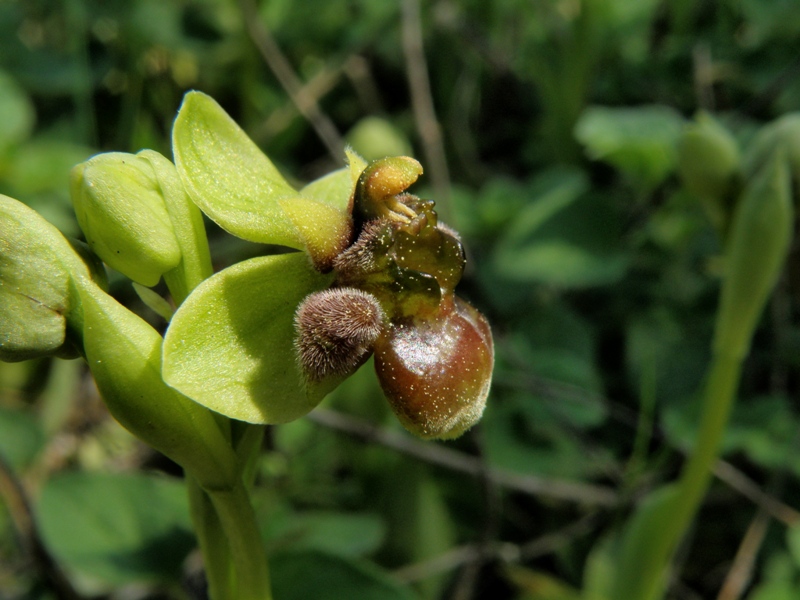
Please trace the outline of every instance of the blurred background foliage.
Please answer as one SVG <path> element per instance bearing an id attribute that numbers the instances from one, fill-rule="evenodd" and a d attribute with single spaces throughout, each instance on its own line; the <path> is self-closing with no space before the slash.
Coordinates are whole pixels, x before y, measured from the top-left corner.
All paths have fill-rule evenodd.
<path id="1" fill-rule="evenodd" d="M 697 389 L 707 364 L 718 286 L 718 241 L 696 198 L 681 187 L 676 176 L 678 137 L 697 110 L 712 111 L 745 148 L 759 126 L 800 108 L 800 12 L 792 0 L 429 0 L 332 0 L 328 2 L 201 0 L 0 0 L 0 191 L 33 206 L 69 236 L 79 236 L 66 186 L 69 167 L 100 151 L 152 148 L 169 155 L 171 124 L 186 90 L 199 89 L 215 97 L 294 183 L 303 183 L 339 166 L 342 139 L 367 158 L 411 153 L 427 170 L 415 193 L 435 198 L 442 218 L 462 231 L 471 261 L 460 292 L 488 315 L 495 332 L 497 359 L 493 392 L 482 424 L 457 442 L 425 445 L 409 438 L 391 418 L 368 365 L 304 420 L 269 429 L 256 495 L 263 536 L 271 551 L 276 598 L 598 600 L 607 582 L 613 539 L 639 497 L 675 475 L 696 429 Z M 202 583 L 176 467 L 139 445 L 108 417 L 80 361 L 0 364 L 0 492 L 0 599 L 84 597 L 202 599 Z M 671 587 L 671 597 L 770 600 L 800 597 L 798 370 L 800 363 L 796 256 L 792 258 L 756 338 L 716 478 Z M 218 267 L 271 250 L 234 239 L 208 224 Z M 110 274 L 114 294 L 163 329 L 122 278 Z"/>

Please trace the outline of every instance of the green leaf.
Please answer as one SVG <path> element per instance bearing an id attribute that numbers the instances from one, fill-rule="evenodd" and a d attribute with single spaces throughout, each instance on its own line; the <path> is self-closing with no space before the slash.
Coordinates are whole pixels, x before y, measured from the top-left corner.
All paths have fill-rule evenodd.
<path id="1" fill-rule="evenodd" d="M 379 516 L 367 514 L 354 514 L 319 511 L 293 514 L 272 515 L 266 524 L 264 535 L 274 547 L 290 546 L 293 551 L 315 549 L 342 556 L 354 557 L 361 556 L 378 550 L 385 536 L 385 524 Z"/>
<path id="2" fill-rule="evenodd" d="M 18 470 L 24 469 L 28 465 L 43 446 L 45 441 L 45 434 L 38 422 L 33 416 L 23 411 L 0 407 L 0 455 L 13 469 Z"/>
<path id="3" fill-rule="evenodd" d="M 679 509 L 680 498 L 678 484 L 672 483 L 663 486 L 650 493 L 637 508 L 633 515 L 627 520 L 622 536 L 613 588 L 609 598 L 644 598 L 646 590 L 651 590 L 652 578 L 658 578 L 660 589 L 666 585 L 667 571 L 658 572 L 654 570 L 662 566 L 658 562 L 662 557 L 655 557 L 648 551 L 651 546 L 666 535 L 673 525 L 675 514 Z"/>
<path id="4" fill-rule="evenodd" d="M 33 105 L 24 90 L 5 72 L 0 71 L 0 113 L 3 117 L 0 121 L 0 152 L 15 144 L 24 141 L 30 134 L 34 126 L 35 114 Z"/>
<path id="5" fill-rule="evenodd" d="M 356 151 L 368 161 L 393 156 L 410 156 L 414 153 L 412 146 L 406 135 L 391 122 L 383 118 L 374 116 L 368 116 L 357 122 L 348 132 L 346 138 Z"/>
<path id="6" fill-rule="evenodd" d="M 581 195 L 587 185 L 584 179 L 567 178 L 542 191 L 518 216 L 496 246 L 493 259 L 497 273 L 509 281 L 536 282 L 563 287 L 583 287 L 609 284 L 618 281 L 626 272 L 629 260 L 620 250 L 621 222 L 607 198 Z"/>
<path id="7" fill-rule="evenodd" d="M 297 249 L 304 249 L 304 240 L 278 204 L 279 200 L 295 197 L 299 194 L 288 183 L 273 164 L 221 107 L 210 97 L 199 92 L 189 92 L 185 97 L 173 128 L 173 151 L 178 172 L 190 197 L 209 217 L 230 233 L 250 241 L 285 245 Z"/>
<path id="8" fill-rule="evenodd" d="M 510 565 L 505 568 L 507 577 L 514 586 L 521 592 L 517 600 L 581 600 L 580 592 L 564 582 L 546 573 L 515 565 Z"/>
<path id="9" fill-rule="evenodd" d="M 70 279 L 74 276 L 89 276 L 88 269 L 61 233 L 34 211 L 14 199 L 0 195 L 0 360 L 17 361 L 55 353 L 63 349 L 66 338 L 66 316 L 74 304 L 70 289 Z"/>
<path id="10" fill-rule="evenodd" d="M 632 108 L 616 108 L 593 106 L 586 109 L 575 126 L 575 136 L 585 147 L 590 158 L 608 162 L 623 171 L 637 182 L 647 187 L 657 185 L 675 168 L 677 157 L 676 149 L 684 121 L 683 117 L 672 108 L 660 105 L 651 105 Z"/>
<path id="11" fill-rule="evenodd" d="M 304 254 L 296 253 L 250 259 L 223 270 L 201 284 L 178 309 L 167 332 L 164 345 L 163 375 L 167 383 L 201 404 L 232 418 L 255 423 L 277 423 L 291 421 L 309 412 L 330 389 L 306 388 L 294 351 L 294 311 L 305 296 L 330 285 L 331 277 L 321 275 L 314 270 Z"/>
<path id="12" fill-rule="evenodd" d="M 273 558 L 270 564 L 273 580 L 274 600 L 351 600 L 355 598 L 359 600 L 413 600 L 417 597 L 409 590 L 392 581 L 389 576 L 371 564 L 351 561 L 316 551 L 278 555 Z"/>
<path id="13" fill-rule="evenodd" d="M 37 506 L 37 514 L 45 542 L 57 559 L 69 569 L 113 585 L 135 582 L 176 582 L 180 579 L 182 563 L 195 544 L 190 527 L 187 498 L 183 485 L 176 481 L 142 474 L 109 474 L 76 472 L 56 476 L 45 485 Z"/>

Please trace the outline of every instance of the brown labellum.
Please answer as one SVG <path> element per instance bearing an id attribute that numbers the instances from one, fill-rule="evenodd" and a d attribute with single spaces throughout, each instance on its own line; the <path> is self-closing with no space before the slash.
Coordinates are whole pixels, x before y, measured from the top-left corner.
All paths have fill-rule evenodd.
<path id="1" fill-rule="evenodd" d="M 295 313 L 296 347 L 301 368 L 311 382 L 319 382 L 333 375 L 346 376 L 352 374 L 368 357 L 374 343 L 384 327 L 384 313 L 377 299 L 369 293 L 353 288 L 333 288 L 309 295 L 300 305 Z"/>
<path id="2" fill-rule="evenodd" d="M 453 438 L 459 436 L 478 421 L 484 409 L 490 386 L 493 366 L 493 344 L 490 328 L 483 315 L 466 302 L 451 295 L 443 300 L 438 314 L 426 319 L 403 319 L 393 323 L 375 344 L 375 366 L 382 388 L 398 418 L 413 433 L 424 438 Z"/>

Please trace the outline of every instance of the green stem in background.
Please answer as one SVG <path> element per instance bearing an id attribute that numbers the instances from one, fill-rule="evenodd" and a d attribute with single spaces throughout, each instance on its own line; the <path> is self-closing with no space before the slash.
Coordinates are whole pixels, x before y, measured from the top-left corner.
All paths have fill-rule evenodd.
<path id="1" fill-rule="evenodd" d="M 784 149 L 778 146 L 769 159 L 746 186 L 734 211 L 726 247 L 725 272 L 715 326 L 712 361 L 703 390 L 702 414 L 694 449 L 677 482 L 663 487 L 650 495 L 637 510 L 626 530 L 619 561 L 613 597 L 641 600 L 658 600 L 664 595 L 669 567 L 674 553 L 699 508 L 711 480 L 712 468 L 717 460 L 739 382 L 742 362 L 749 351 L 753 335 L 765 305 L 778 279 L 791 245 L 794 219 L 788 165 Z"/>
<path id="2" fill-rule="evenodd" d="M 633 597 L 643 600 L 655 600 L 662 597 L 667 580 L 666 570 L 674 553 L 700 506 L 712 478 L 712 469 L 717 460 L 721 444 L 735 398 L 741 371 L 741 359 L 718 353 L 713 358 L 705 388 L 702 415 L 695 448 L 689 460 L 684 467 L 676 488 L 668 501 L 668 526 L 659 526 L 650 542 L 647 557 L 637 578 L 642 587 Z"/>

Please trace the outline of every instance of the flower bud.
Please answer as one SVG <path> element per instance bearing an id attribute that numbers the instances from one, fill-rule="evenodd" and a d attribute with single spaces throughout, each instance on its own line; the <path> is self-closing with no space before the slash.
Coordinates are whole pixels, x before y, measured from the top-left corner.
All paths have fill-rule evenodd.
<path id="1" fill-rule="evenodd" d="M 74 168 L 71 174 L 71 195 L 77 218 L 90 247 L 104 262 L 142 285 L 154 286 L 163 274 L 177 266 L 181 258 L 181 253 L 158 181 L 149 162 L 134 155 L 122 153 L 108 153 L 98 155 Z"/>
<path id="2" fill-rule="evenodd" d="M 679 173 L 686 189 L 700 199 L 711 221 L 720 233 L 724 233 L 730 218 L 731 206 L 730 200 L 739 176 L 740 156 L 738 145 L 731 133 L 707 113 L 699 113 L 695 122 L 685 127 L 679 142 Z"/>
<path id="3" fill-rule="evenodd" d="M 772 154 L 771 159 L 761 167 L 743 191 L 732 219 L 725 255 L 725 269 L 713 347 L 718 353 L 740 358 L 747 352 L 753 332 L 767 300 L 773 289 L 790 249 L 794 224 L 789 167 L 785 149 L 779 146 Z"/>
<path id="4" fill-rule="evenodd" d="M 484 316 L 466 302 L 451 295 L 443 300 L 438 313 L 425 319 L 404 318 L 393 322 L 387 332 L 379 338 L 375 345 L 375 366 L 381 386 L 399 420 L 408 430 L 422 438 L 439 438 L 446 439 L 458 437 L 478 421 L 484 409 L 491 382 L 493 363 L 493 344 L 490 328 Z"/>
<path id="5" fill-rule="evenodd" d="M 748 178 L 753 176 L 770 160 L 775 149 L 781 146 L 786 154 L 790 171 L 796 183 L 800 184 L 800 113 L 795 112 L 787 114 L 762 127 L 750 143 L 744 158 L 744 170 Z"/>

